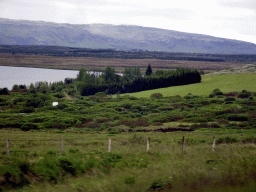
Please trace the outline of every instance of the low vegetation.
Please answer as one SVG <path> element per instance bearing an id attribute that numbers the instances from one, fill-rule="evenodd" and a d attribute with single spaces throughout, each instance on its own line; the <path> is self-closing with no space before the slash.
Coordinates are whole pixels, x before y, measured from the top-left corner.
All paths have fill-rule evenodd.
<path id="1" fill-rule="evenodd" d="M 171 87 L 163 89 L 173 91 L 168 93 L 162 89 L 150 90 L 144 96 L 142 92 L 124 95 L 119 92 L 111 96 L 106 91 L 87 96 L 81 96 L 83 85 L 93 78 L 95 83 L 109 82 L 106 73 L 98 79 L 81 71 L 77 79 L 67 79 L 63 82 L 49 84 L 42 82 L 27 87 L 23 85 L 14 85 L 12 90 L 0 89 L 0 133 L 2 137 L 0 141 L 0 190 L 39 191 L 161 191 L 214 191 L 217 185 L 216 191 L 246 191 L 255 189 L 256 185 L 255 175 L 256 173 L 254 137 L 256 125 L 256 91 L 254 86 L 249 89 L 251 79 L 256 78 L 250 74 L 244 75 L 202 76 L 202 82 L 197 84 Z M 120 81 L 133 82 L 140 73 L 136 68 L 128 69 L 123 77 L 117 77 L 109 67 L 110 77 Z M 149 75 L 148 79 L 169 75 L 169 72 L 158 71 Z M 235 84 L 237 88 L 231 87 L 228 80 L 237 82 L 243 78 L 243 82 Z M 150 141 L 150 150 L 146 151 L 146 139 L 149 135 Z M 181 149 L 182 136 L 185 136 L 185 150 Z M 111 152 L 108 152 L 108 141 L 111 137 L 112 141 Z M 213 136 L 216 136 L 216 148 L 212 149 Z M 7 152 L 6 138 L 10 140 L 10 151 Z M 179 95 L 175 91 L 183 89 Z"/>

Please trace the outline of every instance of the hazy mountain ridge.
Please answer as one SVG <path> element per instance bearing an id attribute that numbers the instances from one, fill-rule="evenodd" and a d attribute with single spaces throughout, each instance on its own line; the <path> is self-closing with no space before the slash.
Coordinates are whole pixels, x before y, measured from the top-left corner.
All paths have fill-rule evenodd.
<path id="1" fill-rule="evenodd" d="M 256 54 L 256 45 L 252 43 L 215 37 L 204 35 L 180 32 L 176 31 L 130 25 L 89 24 L 83 25 L 63 24 L 39 21 L 9 20 L 10 19 L 0 19 L 0 44 L 11 45 L 42 45 L 63 46 L 76 47 L 99 48 L 108 48 L 129 50 L 130 49 L 139 49 L 155 51 L 159 50 L 162 51 L 177 52 L 200 53 L 223 54 Z"/>

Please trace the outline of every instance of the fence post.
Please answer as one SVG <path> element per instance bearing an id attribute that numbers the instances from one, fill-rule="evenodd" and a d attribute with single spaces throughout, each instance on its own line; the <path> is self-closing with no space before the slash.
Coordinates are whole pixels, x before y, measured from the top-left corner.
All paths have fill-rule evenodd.
<path id="1" fill-rule="evenodd" d="M 148 153 L 149 151 L 149 146 L 150 140 L 148 136 L 146 138 L 146 147 Z"/>
<path id="2" fill-rule="evenodd" d="M 8 139 L 6 139 L 6 155 L 9 156 L 10 154 L 10 140 Z"/>
<path id="3" fill-rule="evenodd" d="M 108 139 L 108 152 L 111 152 L 111 139 Z"/>
<path id="4" fill-rule="evenodd" d="M 182 141 L 182 152 L 184 152 L 185 146 L 185 136 L 183 136 Z"/>
<path id="5" fill-rule="evenodd" d="M 213 140 L 212 151 L 215 152 L 215 148 L 216 144 L 215 145 L 216 141 L 215 137 L 214 135 Z"/>
<path id="6" fill-rule="evenodd" d="M 63 147 L 63 137 L 61 137 L 60 140 L 60 157 L 62 155 Z"/>

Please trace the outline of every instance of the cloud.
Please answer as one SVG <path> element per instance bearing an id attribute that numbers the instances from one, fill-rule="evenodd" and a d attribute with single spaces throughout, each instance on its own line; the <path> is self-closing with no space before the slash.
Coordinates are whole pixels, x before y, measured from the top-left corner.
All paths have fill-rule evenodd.
<path id="1" fill-rule="evenodd" d="M 255 0 L 217 0 L 217 3 L 222 6 L 237 8 L 242 9 L 248 9 L 256 11 L 256 5 Z"/>

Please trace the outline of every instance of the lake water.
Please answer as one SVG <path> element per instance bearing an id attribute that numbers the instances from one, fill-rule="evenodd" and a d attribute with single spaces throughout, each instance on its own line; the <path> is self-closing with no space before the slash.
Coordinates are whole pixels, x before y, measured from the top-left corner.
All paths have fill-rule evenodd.
<path id="1" fill-rule="evenodd" d="M 60 70 L 48 69 L 36 68 L 18 67 L 14 67 L 0 66 L 0 88 L 2 88 L 6 87 L 10 90 L 11 90 L 13 85 L 15 84 L 20 85 L 20 84 L 24 84 L 28 86 L 32 83 L 34 84 L 37 82 L 42 81 L 51 82 L 64 81 L 65 78 L 76 78 L 79 71 L 71 70 Z"/>

